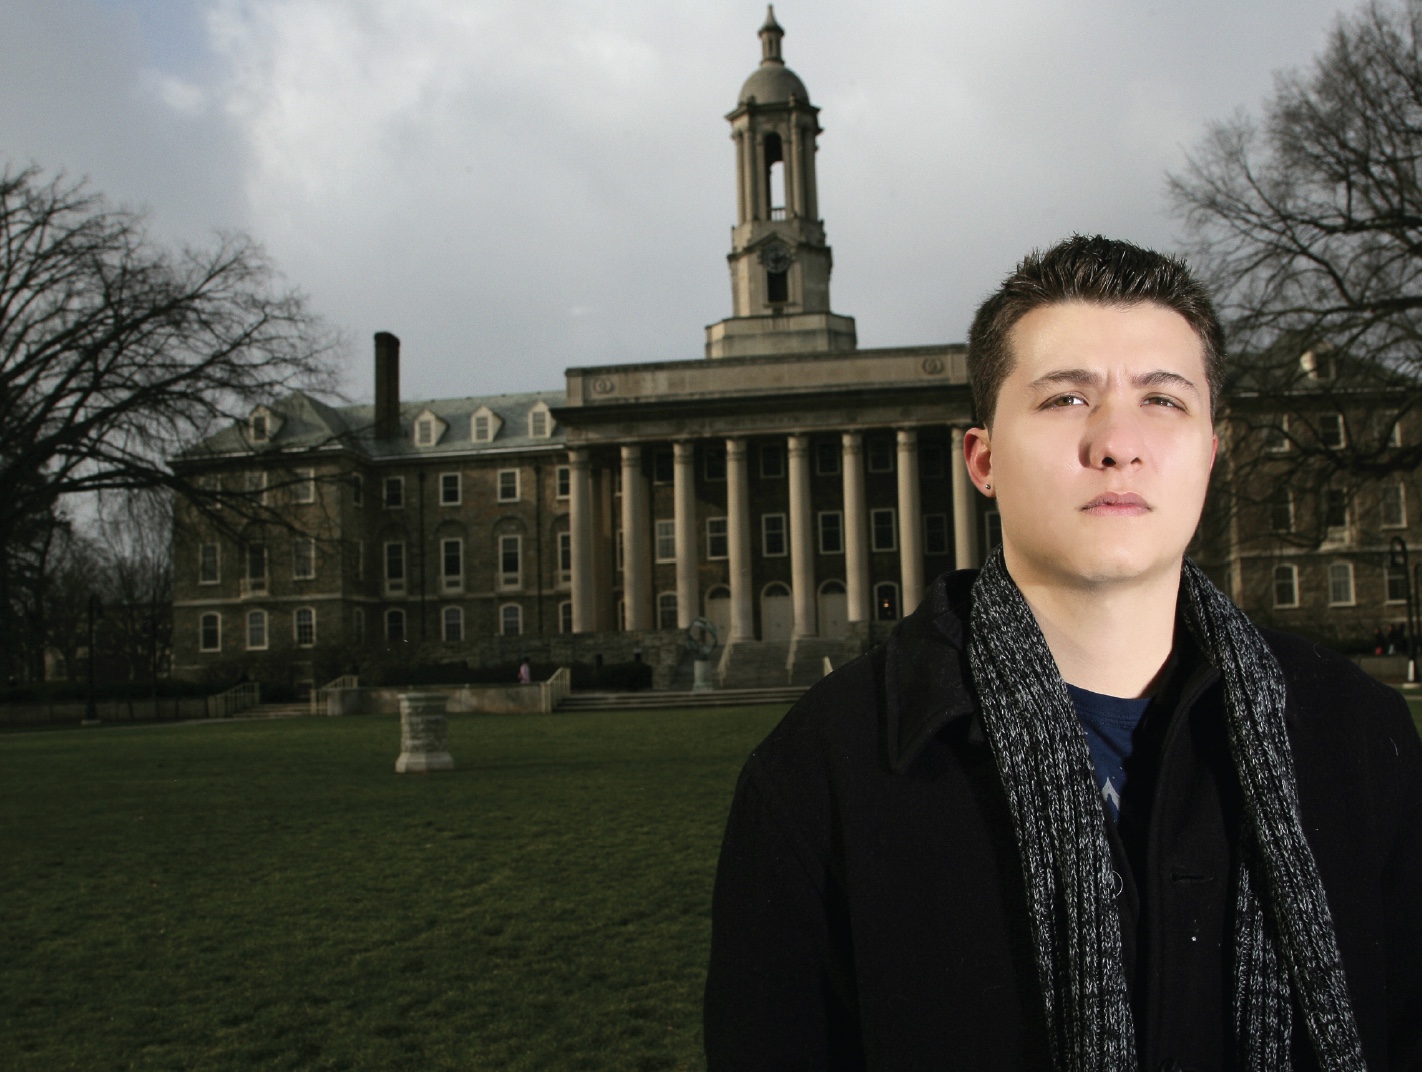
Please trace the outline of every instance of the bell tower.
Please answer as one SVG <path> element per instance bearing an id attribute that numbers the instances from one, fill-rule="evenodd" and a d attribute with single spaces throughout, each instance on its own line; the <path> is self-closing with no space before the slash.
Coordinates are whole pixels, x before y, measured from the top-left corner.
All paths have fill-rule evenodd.
<path id="1" fill-rule="evenodd" d="M 733 300 L 732 317 L 707 327 L 706 357 L 710 358 L 853 350 L 856 346 L 854 319 L 830 312 L 829 287 L 832 257 L 818 213 L 815 162 L 818 115 L 800 78 L 784 64 L 780 45 L 785 32 L 776 21 L 772 5 L 759 32 L 762 45 L 761 66 L 744 82 L 736 109 L 727 116 L 736 148 L 737 213 L 729 261 Z"/>

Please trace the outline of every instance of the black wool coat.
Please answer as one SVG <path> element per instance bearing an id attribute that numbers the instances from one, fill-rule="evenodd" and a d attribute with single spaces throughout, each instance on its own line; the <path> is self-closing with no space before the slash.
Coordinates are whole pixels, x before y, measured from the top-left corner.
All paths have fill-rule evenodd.
<path id="1" fill-rule="evenodd" d="M 705 1041 L 709 1072 L 800 1069 L 1046 1069 L 1050 1060 L 1022 876 L 1005 796 L 978 717 L 965 653 L 972 570 L 942 576 L 887 643 L 828 677 L 805 695 L 747 761 L 735 794 L 714 888 L 712 949 L 705 996 Z M 1303 825 L 1323 878 L 1369 1069 L 1422 1069 L 1422 746 L 1402 698 L 1340 657 L 1293 635 L 1264 632 L 1287 677 L 1286 718 L 1298 779 Z M 1232 902 L 1240 812 L 1239 791 L 1224 736 L 1222 683 L 1203 660 L 1184 658 L 1161 694 L 1168 700 L 1148 782 L 1148 814 L 1133 831 L 1130 813 L 1107 830 L 1123 888 L 1119 896 L 1126 967 L 1143 1069 L 1232 1069 Z M 1313 1066 L 1306 1043 L 1295 1031 L 1300 1068 Z"/>

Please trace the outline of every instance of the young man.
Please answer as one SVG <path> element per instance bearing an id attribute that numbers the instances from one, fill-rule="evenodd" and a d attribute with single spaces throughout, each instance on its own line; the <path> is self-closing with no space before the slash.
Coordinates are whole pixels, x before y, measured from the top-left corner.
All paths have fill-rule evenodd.
<path id="1" fill-rule="evenodd" d="M 1217 446 L 1212 417 L 1220 382 L 1221 332 L 1207 297 L 1182 263 L 1122 242 L 1077 237 L 1024 261 L 977 313 L 968 342 L 969 377 L 981 425 L 964 438 L 971 478 L 1000 508 L 1003 544 L 982 569 L 944 575 L 886 643 L 809 691 L 745 764 L 718 866 L 704 1016 L 708 1069 L 1422 1069 L 1422 747 L 1401 697 L 1334 654 L 1292 635 L 1258 630 L 1184 555 L 1200 515 Z"/>

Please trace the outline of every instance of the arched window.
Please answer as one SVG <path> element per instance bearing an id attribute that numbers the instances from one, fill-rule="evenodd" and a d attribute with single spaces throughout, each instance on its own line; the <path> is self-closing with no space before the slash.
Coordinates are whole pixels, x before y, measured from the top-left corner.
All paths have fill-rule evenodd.
<path id="1" fill-rule="evenodd" d="M 898 585 L 887 582 L 875 586 L 875 617 L 881 621 L 891 621 L 896 620 L 900 617 Z"/>
<path id="2" fill-rule="evenodd" d="M 772 582 L 765 587 L 763 595 L 772 598 L 788 598 L 791 594 L 790 590 L 785 584 L 777 582 Z"/>
<path id="3" fill-rule="evenodd" d="M 820 590 L 821 594 L 826 595 L 842 595 L 846 593 L 846 589 L 843 583 L 837 580 L 827 580 L 821 585 Z"/>
<path id="4" fill-rule="evenodd" d="M 260 610 L 253 610 L 247 614 L 247 649 L 252 650 L 264 650 L 268 647 L 267 634 L 267 612 Z"/>
<path id="5" fill-rule="evenodd" d="M 463 609 L 454 605 L 443 609 L 442 616 L 442 637 L 445 642 L 458 642 L 463 640 Z"/>
<path id="6" fill-rule="evenodd" d="M 391 609 L 386 612 L 385 619 L 387 641 L 394 643 L 404 642 L 406 638 L 406 619 L 405 612 L 400 609 Z"/>
<path id="7" fill-rule="evenodd" d="M 523 630 L 523 622 L 522 607 L 517 604 L 504 604 L 500 610 L 500 622 L 501 634 L 505 636 L 514 636 L 521 635 Z"/>

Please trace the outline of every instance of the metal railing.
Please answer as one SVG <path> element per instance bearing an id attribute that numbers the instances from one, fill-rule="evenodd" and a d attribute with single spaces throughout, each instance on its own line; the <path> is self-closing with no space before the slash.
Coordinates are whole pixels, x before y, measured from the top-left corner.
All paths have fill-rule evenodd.
<path id="1" fill-rule="evenodd" d="M 551 713 L 571 693 L 571 672 L 569 667 L 559 667 L 548 680 L 538 683 L 541 694 L 541 710 L 545 713 Z"/>
<path id="2" fill-rule="evenodd" d="M 260 684 L 256 682 L 244 682 L 222 693 L 208 697 L 207 712 L 209 718 L 229 718 L 260 703 Z"/>
<path id="3" fill-rule="evenodd" d="M 311 715 L 329 714 L 328 700 L 330 691 L 359 687 L 359 676 L 352 674 L 346 674 L 338 677 L 318 688 L 312 688 L 310 695 L 310 711 Z"/>

